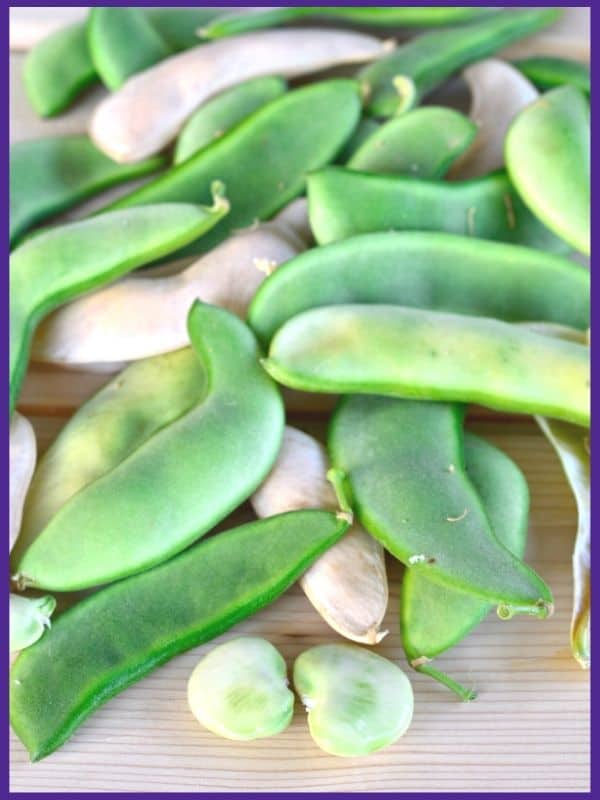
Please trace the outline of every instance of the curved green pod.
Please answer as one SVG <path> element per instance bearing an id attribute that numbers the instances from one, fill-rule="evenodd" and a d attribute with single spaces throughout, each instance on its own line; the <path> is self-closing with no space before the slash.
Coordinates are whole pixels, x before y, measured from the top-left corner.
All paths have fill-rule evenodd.
<path id="1" fill-rule="evenodd" d="M 137 267 L 171 252 L 200 236 L 216 224 L 228 211 L 228 203 L 222 195 L 222 185 L 214 182 L 215 200 L 212 208 L 181 203 L 161 204 L 148 208 L 119 211 L 51 229 L 35 236 L 13 251 L 10 260 L 10 413 L 14 408 L 27 365 L 32 336 L 41 319 L 57 307 L 85 292 L 104 285 Z"/>
<path id="2" fill-rule="evenodd" d="M 32 107 L 40 116 L 45 117 L 56 115 L 68 107 L 77 96 L 96 81 L 97 74 L 88 50 L 85 23 L 76 23 L 53 33 L 38 44 L 29 52 L 24 62 L 23 75 L 25 90 Z"/>
<path id="3" fill-rule="evenodd" d="M 545 8 L 522 10 L 504 10 L 488 18 L 463 26 L 419 36 L 396 48 L 393 52 L 361 70 L 358 75 L 367 93 L 367 110 L 371 115 L 386 117 L 405 112 L 419 103 L 424 96 L 441 84 L 454 73 L 471 63 L 491 55 L 517 40 L 529 35 L 554 22 L 560 14 L 559 9 Z"/>
<path id="4" fill-rule="evenodd" d="M 528 207 L 551 230 L 575 248 L 586 255 L 590 254 L 590 130 L 589 105 L 584 95 L 573 86 L 564 86 L 546 93 L 520 113 L 509 128 L 505 141 L 505 159 L 508 172 L 515 187 Z"/>
<path id="5" fill-rule="evenodd" d="M 567 252 L 569 247 L 551 232 L 533 215 L 522 201 L 504 172 L 493 173 L 484 177 L 458 182 L 436 181 L 396 175 L 378 175 L 331 166 L 312 173 L 307 179 L 310 223 L 317 243 L 325 244 L 361 233 L 395 230 L 421 230 L 438 231 L 476 238 L 510 242 L 553 252 Z"/>
<path id="6" fill-rule="evenodd" d="M 353 133 L 346 142 L 336 158 L 336 163 L 343 165 L 348 161 L 370 136 L 378 130 L 380 126 L 380 122 L 370 117 L 361 117 L 361 118 Z"/>
<path id="7" fill-rule="evenodd" d="M 206 392 L 178 417 L 157 430 L 111 469 L 71 497 L 55 514 L 14 565 L 22 584 L 55 588 L 59 591 L 85 588 L 112 581 L 146 569 L 168 559 L 207 532 L 253 492 L 269 472 L 277 456 L 283 432 L 284 418 L 283 403 L 277 388 L 260 367 L 256 342 L 248 328 L 230 312 L 196 302 L 188 315 L 188 329 L 192 346 L 207 375 Z M 158 391 L 157 386 L 149 386 L 148 391 Z"/>
<path id="8" fill-rule="evenodd" d="M 232 209 L 226 223 L 218 225 L 210 235 L 195 243 L 181 254 L 191 254 L 209 251 L 234 230 L 250 225 L 257 219 L 267 219 L 302 191 L 307 173 L 324 165 L 332 159 L 352 132 L 358 122 L 361 106 L 357 82 L 348 80 L 330 80 L 292 91 L 266 105 L 220 139 L 154 181 L 111 205 L 109 209 L 122 208 L 160 202 L 205 202 L 209 195 L 210 184 L 217 176 L 225 182 Z"/>
<path id="9" fill-rule="evenodd" d="M 474 699 L 476 695 L 434 667 L 430 663 L 435 657 L 456 644 L 481 622 L 491 609 L 490 604 L 478 598 L 431 581 L 424 574 L 409 568 L 404 574 L 400 595 L 400 629 L 403 647 L 409 662 L 414 668 L 438 680 L 455 692 L 464 700 Z M 524 475 L 513 461 L 499 449 L 472 433 L 466 432 L 464 439 L 466 471 L 482 502 L 493 531 L 500 542 L 518 558 L 523 558 L 526 546 L 529 511 L 529 491 Z"/>
<path id="10" fill-rule="evenodd" d="M 212 7 L 142 7 L 143 12 L 151 23 L 173 50 L 177 52 L 196 46 L 200 43 L 197 32 L 198 28 L 204 26 L 216 17 L 226 17 L 229 12 L 227 8 L 210 6 Z"/>
<path id="11" fill-rule="evenodd" d="M 237 124 L 269 102 L 283 95 L 287 89 L 287 83 L 283 78 L 266 76 L 250 80 L 226 90 L 204 104 L 191 116 L 182 129 L 175 144 L 173 160 L 176 165 L 180 163 L 225 134 Z"/>
<path id="12" fill-rule="evenodd" d="M 280 596 L 321 553 L 337 541 L 349 525 L 329 512 L 311 510 L 286 513 L 236 528 L 205 540 L 166 563 L 101 590 L 60 616 L 42 639 L 18 657 L 10 673 L 10 711 L 12 727 L 26 747 L 33 762 L 43 758 L 61 746 L 90 714 L 106 701 L 176 655 L 215 637 Z"/>
<path id="13" fill-rule="evenodd" d="M 556 339 L 498 320 L 388 305 L 339 305 L 306 311 L 291 319 L 280 328 L 273 339 L 264 366 L 276 380 L 286 386 L 304 391 L 336 393 L 366 393 L 408 398 L 475 403 L 510 413 L 540 414 L 589 427 L 590 413 L 590 375 L 589 350 L 586 346 Z"/>
<path id="14" fill-rule="evenodd" d="M 540 577 L 502 545 L 493 532 L 480 497 L 465 470 L 463 447 L 463 406 L 362 395 L 343 399 L 334 413 L 328 435 L 328 446 L 332 463 L 345 479 L 355 512 L 365 528 L 411 571 L 445 586 L 466 592 L 497 605 L 499 617 L 507 619 L 519 612 L 545 618 L 552 610 L 552 594 Z"/>
<path id="15" fill-rule="evenodd" d="M 529 248 L 440 233 L 389 232 L 365 234 L 308 251 L 281 265 L 259 288 L 248 310 L 248 322 L 263 344 L 268 345 L 278 328 L 294 316 L 311 308 L 342 304 L 391 304 L 495 318 L 507 321 L 549 320 L 581 329 L 587 328 L 590 318 L 589 301 L 590 283 L 588 270 L 568 259 Z"/>
<path id="16" fill-rule="evenodd" d="M 568 84 L 573 86 L 588 95 L 590 94 L 590 70 L 588 64 L 570 59 L 550 56 L 532 56 L 528 58 L 517 59 L 511 63 L 522 73 L 539 89 L 544 91 Z"/>
<path id="17" fill-rule="evenodd" d="M 120 87 L 128 77 L 151 66 L 170 55 L 173 51 L 148 19 L 141 8 L 112 6 L 110 7 L 91 7 L 87 23 L 87 37 L 89 52 L 96 71 L 107 88 L 114 91 Z"/>
<path id="18" fill-rule="evenodd" d="M 477 127 L 470 119 L 450 108 L 429 106 L 412 111 L 396 119 L 390 120 L 378 128 L 356 151 L 347 163 L 348 168 L 366 172 L 402 174 L 420 178 L 442 178 L 455 160 L 469 148 L 477 134 Z"/>
<path id="19" fill-rule="evenodd" d="M 243 13 L 231 13 L 223 17 L 219 17 L 198 32 L 204 38 L 212 39 L 244 33 L 250 31 L 271 27 L 306 17 L 332 19 L 344 22 L 378 26 L 409 26 L 424 27 L 453 24 L 471 20 L 494 12 L 495 8 L 451 7 L 433 7 L 429 6 L 407 7 L 356 7 L 294 7 L 259 9 Z"/>
<path id="20" fill-rule="evenodd" d="M 10 146 L 10 240 L 13 245 L 30 227 L 52 215 L 67 209 L 95 193 L 109 187 L 156 171 L 166 161 L 161 157 L 156 157 L 134 164 L 117 164 L 99 151 L 85 135 L 61 136 L 20 142 Z"/>

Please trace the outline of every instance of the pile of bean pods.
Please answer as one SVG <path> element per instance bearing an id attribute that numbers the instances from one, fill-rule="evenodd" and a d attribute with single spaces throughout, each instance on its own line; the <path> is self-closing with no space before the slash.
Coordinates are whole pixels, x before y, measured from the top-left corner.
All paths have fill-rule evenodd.
<path id="1" fill-rule="evenodd" d="M 11 650 L 19 651 L 10 676 L 11 724 L 35 761 L 61 746 L 98 706 L 178 653 L 213 639 L 282 594 L 296 580 L 331 629 L 333 642 L 304 652 L 294 664 L 294 685 L 307 709 L 312 737 L 329 754 L 362 755 L 393 743 L 410 725 L 414 696 L 401 668 L 375 653 L 389 599 L 384 552 L 404 565 L 398 622 L 408 663 L 470 701 L 476 693 L 437 669 L 433 660 L 468 634 L 494 608 L 503 620 L 522 613 L 542 619 L 553 613 L 552 590 L 524 560 L 530 499 L 526 479 L 508 456 L 464 427 L 468 404 L 534 417 L 558 454 L 578 505 L 571 647 L 582 668 L 590 664 L 589 467 L 589 367 L 590 281 L 589 76 L 582 43 L 561 35 L 560 10 L 459 7 L 287 7 L 238 12 L 212 8 L 93 7 L 87 19 L 42 38 L 25 57 L 23 80 L 32 107 L 43 118 L 64 112 L 94 83 L 107 87 L 83 133 L 17 142 L 10 152 L 10 446 Z M 189 703 L 197 719 L 216 734 L 241 739 L 272 735 L 290 724 L 294 701 L 281 655 L 264 639 L 235 639 L 207 654 L 189 679 Z M 39 461 L 33 427 L 19 411 L 20 388 L 30 361 L 118 373 L 77 410 Z M 326 445 L 290 425 L 290 410 L 310 403 L 330 414 Z M 214 528 L 248 500 L 259 519 L 211 536 Z M 85 597 L 52 617 L 61 593 L 81 590 Z M 84 198 L 101 198 L 93 214 L 77 211 Z M 119 198 L 107 201 L 100 192 L 119 184 Z M 468 92 L 470 111 L 449 99 Z M 503 54 L 518 42 L 514 64 Z"/>

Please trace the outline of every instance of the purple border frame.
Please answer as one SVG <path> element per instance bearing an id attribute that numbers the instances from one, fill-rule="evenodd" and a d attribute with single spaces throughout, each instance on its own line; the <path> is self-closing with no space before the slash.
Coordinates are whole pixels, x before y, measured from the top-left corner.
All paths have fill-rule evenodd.
<path id="1" fill-rule="evenodd" d="M 0 792 L 1 797 L 37 798 L 55 794 L 76 798 L 104 797 L 125 798 L 133 793 L 77 793 L 51 792 L 42 794 L 34 793 L 9 793 L 9 749 L 8 716 L 8 695 L 5 688 L 0 701 L 5 723 L 2 735 L 4 743 L 4 767 Z M 379 795 L 398 797 L 413 794 L 401 792 L 355 793 L 308 792 L 286 793 L 267 793 L 274 800 L 284 797 L 319 797 L 330 798 L 349 797 L 357 799 L 375 797 Z M 2 206 L 6 261 L 9 253 L 9 189 L 8 160 L 5 156 L 2 162 L 3 181 Z M 222 798 L 238 798 L 265 797 L 266 793 L 253 792 L 243 793 L 216 793 L 156 792 L 156 796 L 179 798 L 209 797 Z M 9 308 L 8 283 L 6 279 L 2 288 L 3 315 L 5 334 L 2 338 L 2 356 L 5 374 L 8 374 L 8 316 Z M 9 500 L 8 491 L 9 481 L 8 438 L 9 430 L 7 423 L 4 429 L 5 456 L 2 463 L 3 507 L 8 510 Z M 3 97 L 5 110 L 9 105 L 9 46 L 5 39 Z M 518 793 L 519 797 L 548 798 L 591 797 L 593 793 L 526 793 Z M 596 16 L 591 4 L 570 2 L 550 4 L 556 7 L 590 7 L 592 11 L 591 18 L 591 39 L 593 42 L 596 33 L 600 34 L 600 25 L 596 25 Z M 470 798 L 477 797 L 479 793 L 441 793 L 419 793 L 420 798 L 435 800 L 446 797 Z M 33 3 L 12 3 L 3 7 L 3 27 L 7 36 L 9 28 L 9 7 L 51 6 L 51 4 Z M 8 652 L 8 603 L 5 603 L 2 628 L 2 639 L 0 652 Z M 3 148 L 6 155 L 9 147 L 9 121 L 7 113 L 2 128 Z M 512 6 L 530 7 L 547 6 L 542 2 L 515 2 L 511 0 L 501 7 Z M 157 2 L 135 3 L 109 3 L 110 6 L 161 6 L 166 4 Z M 597 160 L 592 147 L 592 191 L 597 183 Z M 595 702 L 599 696 L 595 690 L 593 672 L 591 700 L 592 712 L 595 704 L 600 714 L 600 703 Z M 202 5 L 222 7 L 245 7 L 250 4 L 228 3 L 206 3 Z M 600 760 L 595 764 L 592 758 L 591 765 L 592 787 L 596 776 L 600 775 Z M 480 793 L 485 797 L 494 800 L 514 793 Z M 592 275 L 592 320 L 596 306 L 595 293 L 595 281 Z M 592 240 L 600 247 L 600 235 L 592 224 Z M 328 5 L 372 5 L 363 3 L 333 2 Z M 486 6 L 501 5 L 482 2 L 473 2 L 466 4 L 472 6 Z M 596 438 L 592 430 L 591 439 L 592 449 L 596 449 Z M 179 6 L 194 6 L 199 4 L 180 1 Z M 591 71 L 595 77 L 595 61 L 592 56 Z M 592 352 L 592 376 L 595 372 L 595 360 Z M 8 569 L 8 553 L 2 552 Z M 278 5 L 309 5 L 286 2 Z M 384 2 L 377 5 L 393 6 L 398 4 Z M 592 499 L 594 496 L 594 480 L 592 474 Z M 80 3 L 67 3 L 66 6 L 78 6 Z M 592 391 L 592 407 L 596 406 Z M 8 263 L 5 268 L 5 275 L 8 275 Z M 449 3 L 440 3 L 437 5 L 454 5 Z M 592 102 L 592 119 L 595 108 Z M 592 721 L 592 742 L 594 730 Z M 594 208 L 592 202 L 592 222 Z M 414 5 L 431 5 L 417 3 Z"/>

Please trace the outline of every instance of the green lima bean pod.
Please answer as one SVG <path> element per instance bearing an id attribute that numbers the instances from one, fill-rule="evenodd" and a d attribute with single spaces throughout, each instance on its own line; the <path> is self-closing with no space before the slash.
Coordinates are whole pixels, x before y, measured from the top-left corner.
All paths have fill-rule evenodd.
<path id="1" fill-rule="evenodd" d="M 61 746 L 90 714 L 112 697 L 176 655 L 212 639 L 277 598 L 327 549 L 343 536 L 349 524 L 332 512 L 305 510 L 279 515 L 215 535 L 159 566 L 98 591 L 58 617 L 49 632 L 17 658 L 10 675 L 10 711 L 12 727 L 26 747 L 33 762 L 43 758 Z M 247 453 L 247 464 L 253 454 Z"/>
<path id="2" fill-rule="evenodd" d="M 505 547 L 494 534 L 483 503 L 465 469 L 463 441 L 464 408 L 454 404 L 431 403 L 363 395 L 343 399 L 332 417 L 328 437 L 328 446 L 332 463 L 351 500 L 351 504 L 363 526 L 412 572 L 442 586 L 468 593 L 476 599 L 497 605 L 497 613 L 503 620 L 520 613 L 544 618 L 553 612 L 552 594 L 540 577 Z"/>
<path id="3" fill-rule="evenodd" d="M 10 414 L 14 409 L 27 364 L 31 342 L 35 329 L 43 317 L 62 304 L 89 290 L 99 287 L 154 259 L 168 254 L 192 241 L 215 225 L 229 211 L 229 205 L 223 194 L 223 185 L 215 181 L 212 188 L 214 204 L 210 207 L 179 203 L 165 203 L 143 208 L 120 211 L 53 228 L 34 236 L 12 252 L 10 260 Z"/>
<path id="4" fill-rule="evenodd" d="M 490 604 L 474 596 L 431 581 L 423 573 L 409 568 L 404 575 L 400 593 L 400 630 L 404 649 L 409 663 L 417 670 L 441 682 L 465 701 L 475 699 L 476 693 L 463 686 L 430 664 L 434 658 L 461 640 L 482 621 L 491 609 Z M 466 432 L 464 440 L 466 471 L 482 502 L 493 531 L 500 542 L 518 558 L 523 558 L 526 546 L 529 511 L 529 490 L 524 476 L 515 463 L 499 449 L 470 432 Z"/>
<path id="5" fill-rule="evenodd" d="M 88 411 L 85 404 L 74 418 L 72 441 L 69 427 L 62 432 L 67 442 L 53 446 L 58 456 L 72 461 L 79 448 L 88 461 L 86 441 L 93 440 L 97 406 L 114 416 L 107 424 L 114 427 L 114 442 L 103 436 L 102 426 L 97 430 L 97 447 L 115 448 L 101 458 L 88 483 L 69 497 L 15 561 L 15 573 L 22 584 L 65 591 L 86 588 L 122 578 L 163 562 L 202 536 L 247 498 L 265 478 L 277 457 L 283 433 L 284 417 L 283 403 L 277 388 L 260 367 L 256 340 L 247 327 L 230 312 L 195 301 L 188 316 L 188 330 L 193 349 L 206 374 L 206 388 L 197 395 L 176 368 L 171 376 L 176 386 L 167 386 L 167 393 L 182 391 L 178 414 L 168 396 L 152 403 L 163 418 L 146 421 L 138 406 L 140 370 L 132 365 L 134 401 L 128 399 L 130 374 L 117 377 Z M 53 471 L 45 470 L 51 485 L 44 490 L 35 485 L 41 503 L 51 503 Z M 147 392 L 160 394 L 162 377 L 145 382 Z M 118 440 L 121 428 L 134 439 L 126 449 Z M 186 356 L 177 366 L 186 370 Z M 142 380 L 154 371 L 142 372 Z"/>
<path id="6" fill-rule="evenodd" d="M 540 9 L 533 8 L 524 10 L 506 10 L 480 21 L 443 31 L 428 33 L 401 45 L 391 53 L 362 69 L 358 74 L 367 94 L 367 110 L 371 115 L 386 117 L 402 113 L 419 104 L 422 98 L 460 69 L 471 63 L 487 57 L 522 37 L 532 34 L 555 21 L 559 17 L 560 11 L 552 8 Z"/>
<path id="7" fill-rule="evenodd" d="M 532 56 L 527 58 L 517 59 L 511 63 L 521 72 L 539 89 L 544 91 L 568 84 L 574 86 L 586 94 L 590 95 L 590 67 L 585 63 L 565 58 L 548 56 Z"/>
<path id="8" fill-rule="evenodd" d="M 402 232 L 364 234 L 310 250 L 290 260 L 278 268 L 259 288 L 248 310 L 248 322 L 262 343 L 267 346 L 279 328 L 293 317 L 312 308 L 342 304 L 391 304 L 495 318 L 511 322 L 537 319 L 566 324 L 582 330 L 589 326 L 589 271 L 566 258 L 524 247 L 440 233 Z"/>

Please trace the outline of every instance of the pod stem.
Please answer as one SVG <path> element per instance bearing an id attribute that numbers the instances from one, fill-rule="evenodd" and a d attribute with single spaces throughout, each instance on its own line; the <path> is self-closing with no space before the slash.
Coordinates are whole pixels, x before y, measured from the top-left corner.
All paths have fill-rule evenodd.
<path id="1" fill-rule="evenodd" d="M 497 606 L 496 611 L 498 617 L 503 620 L 509 620 L 514 616 L 518 614 L 533 616 L 540 619 L 545 619 L 551 616 L 554 612 L 554 607 L 553 603 L 541 599 L 534 603 L 526 605 L 502 603 Z"/>
<path id="2" fill-rule="evenodd" d="M 429 664 L 425 663 L 413 667 L 419 672 L 424 673 L 445 686 L 456 694 L 462 701 L 467 702 L 474 701 L 477 697 L 477 692 L 473 690 L 468 689 L 441 671 L 433 667 Z"/>
<path id="3" fill-rule="evenodd" d="M 337 468 L 330 468 L 327 473 L 326 477 L 333 487 L 340 508 L 340 512 L 337 516 L 344 519 L 351 525 L 353 521 L 353 512 L 349 497 L 349 491 L 347 485 L 347 476 L 343 471 Z"/>

